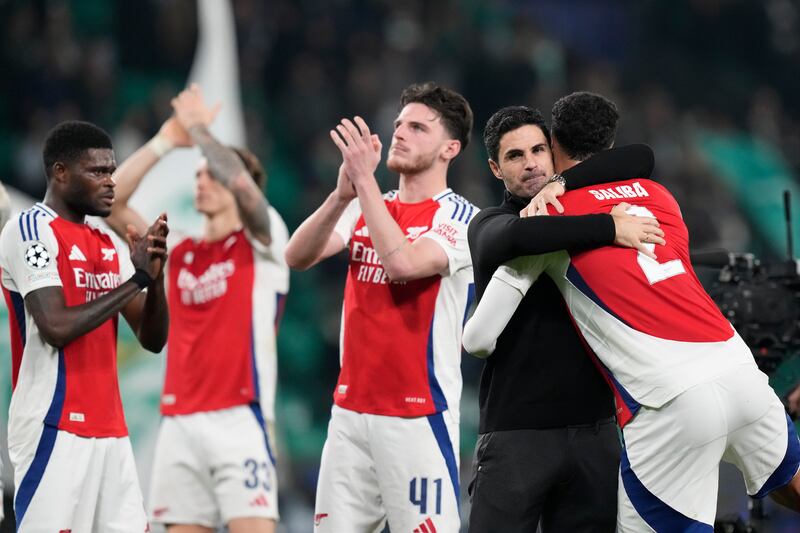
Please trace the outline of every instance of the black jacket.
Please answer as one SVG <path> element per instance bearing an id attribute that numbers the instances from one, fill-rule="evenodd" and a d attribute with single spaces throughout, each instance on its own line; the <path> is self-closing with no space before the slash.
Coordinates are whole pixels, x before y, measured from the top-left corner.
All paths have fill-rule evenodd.
<path id="1" fill-rule="evenodd" d="M 480 433 L 503 430 L 545 428 L 590 423 L 611 416 L 615 410 L 610 389 L 590 358 L 574 326 L 555 283 L 548 276 L 542 276 L 526 295 L 498 340 L 495 351 L 486 361 L 480 384 Z M 515 257 L 544 253 L 563 249 L 574 251 L 612 244 L 615 236 L 613 218 L 607 214 L 520 218 L 518 213 L 529 201 L 515 197 L 506 191 L 503 204 L 482 210 L 469 224 L 468 236 L 474 271 L 476 295 L 479 301 L 497 266 Z M 563 173 L 569 189 L 626 179 L 650 177 L 654 163 L 652 150 L 644 145 L 633 145 L 602 152 Z"/>

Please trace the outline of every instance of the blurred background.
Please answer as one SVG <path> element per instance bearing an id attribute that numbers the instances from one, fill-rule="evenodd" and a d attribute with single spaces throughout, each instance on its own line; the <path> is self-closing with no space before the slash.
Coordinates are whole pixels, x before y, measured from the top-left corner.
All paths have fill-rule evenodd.
<path id="1" fill-rule="evenodd" d="M 340 157 L 327 132 L 344 116 L 361 115 L 388 145 L 400 91 L 412 82 L 435 80 L 464 94 L 475 110 L 472 143 L 450 168 L 450 186 L 481 208 L 500 202 L 503 185 L 489 173 L 481 135 L 486 119 L 503 105 L 525 104 L 540 108 L 547 119 L 554 100 L 577 89 L 598 92 L 615 101 L 622 115 L 617 144 L 646 141 L 656 153 L 655 177 L 669 188 L 680 202 L 695 250 L 723 248 L 732 252 L 752 252 L 768 262 L 787 257 L 781 194 L 788 189 L 800 200 L 800 4 L 795 0 L 573 0 L 454 0 L 393 2 L 388 0 L 125 0 L 0 0 L 0 180 L 12 189 L 18 210 L 42 196 L 46 187 L 40 150 L 46 131 L 63 119 L 94 121 L 113 135 L 118 163 L 153 136 L 170 113 L 169 100 L 191 79 L 200 81 L 210 100 L 224 103 L 218 135 L 227 142 L 243 142 L 261 158 L 269 174 L 267 196 L 293 231 L 334 187 Z M 346 261 L 341 256 L 303 273 L 294 273 L 279 338 L 279 384 L 277 404 L 282 532 L 310 531 L 317 470 L 337 374 L 340 313 Z M 122 332 L 119 377 L 144 489 L 148 487 L 150 454 L 157 424 L 163 359 L 139 352 L 130 332 Z M 189 234 L 201 230 L 191 210 L 194 153 L 183 165 L 162 163 L 133 202 L 148 214 L 168 206 L 173 224 Z M 463 474 L 468 476 L 477 425 L 477 383 L 482 363 L 465 355 L 461 445 Z M 10 393 L 8 329 L 0 328 L 0 396 L 5 419 Z M 724 483 L 720 512 L 747 514 L 742 488 Z M 800 521 L 778 515 L 758 531 L 798 531 Z M 395 187 L 398 179 L 380 166 L 379 178 L 385 190 Z"/>

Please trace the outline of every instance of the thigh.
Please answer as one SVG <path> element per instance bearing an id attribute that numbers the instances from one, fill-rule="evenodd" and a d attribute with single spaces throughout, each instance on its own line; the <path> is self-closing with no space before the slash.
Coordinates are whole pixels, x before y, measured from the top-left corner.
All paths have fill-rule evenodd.
<path id="1" fill-rule="evenodd" d="M 208 430 L 207 451 L 212 470 L 213 492 L 218 503 L 223 523 L 228 524 L 235 519 L 260 519 L 265 521 L 277 521 L 279 517 L 278 510 L 278 481 L 271 433 L 258 405 L 252 404 L 208 413 Z"/>
<path id="2" fill-rule="evenodd" d="M 642 520 L 656 531 L 711 530 L 716 510 L 719 464 L 726 446 L 727 428 L 721 402 L 712 384 L 702 384 L 688 390 L 658 409 L 643 407 L 623 431 L 625 443 L 620 464 L 621 480 L 619 496 L 618 528 L 623 531 L 635 531 Z"/>
<path id="3" fill-rule="evenodd" d="M 784 406 L 768 383 L 765 375 L 753 367 L 727 377 L 722 384 L 726 393 L 730 416 L 736 423 L 728 438 L 728 447 L 723 459 L 736 465 L 742 473 L 748 494 L 760 498 L 791 481 L 800 466 L 800 446 L 794 425 L 787 415 Z"/>
<path id="4" fill-rule="evenodd" d="M 97 513 L 93 530 L 99 533 L 123 533 L 148 531 L 148 523 L 131 444 L 128 437 L 114 438 L 98 439 L 104 448 L 104 458 L 101 487 L 97 508 Z"/>
<path id="5" fill-rule="evenodd" d="M 616 424 L 611 420 L 592 427 L 568 428 L 570 455 L 568 477 L 558 485 L 547 499 L 542 514 L 542 529 L 544 533 L 565 531 L 591 533 L 613 532 L 616 526 L 618 477 L 621 446 Z"/>
<path id="6" fill-rule="evenodd" d="M 71 530 L 80 531 L 92 531 L 98 501 L 101 475 L 98 463 L 102 463 L 102 457 L 96 458 L 95 439 L 84 439 L 49 426 L 44 426 L 36 442 L 17 447 L 10 453 L 15 467 L 15 510 L 18 532 L 27 532 Z"/>
<path id="7" fill-rule="evenodd" d="M 379 486 L 390 529 L 394 531 L 435 531 L 443 533 L 456 532 L 460 529 L 458 459 L 456 452 L 458 444 L 458 423 L 448 411 L 424 417 L 406 418 L 371 415 L 369 432 L 371 448 L 375 462 Z"/>
<path id="8" fill-rule="evenodd" d="M 335 533 L 346 532 L 370 532 L 381 529 L 385 521 L 385 513 L 378 484 L 374 460 L 367 441 L 367 415 L 333 406 L 326 441 L 323 448 L 316 494 L 314 525 L 314 531 Z"/>
<path id="9" fill-rule="evenodd" d="M 220 521 L 219 514 L 213 492 L 211 469 L 204 447 L 203 417 L 192 415 L 177 415 L 163 418 L 160 425 L 154 453 L 148 500 L 149 515 L 152 522 L 162 524 L 195 525 L 214 529 Z"/>
<path id="10" fill-rule="evenodd" d="M 566 467 L 568 455 L 567 450 L 566 428 L 542 430 L 520 430 L 498 431 L 482 435 L 482 441 L 476 457 L 475 478 L 473 483 L 472 504 L 469 523 L 471 531 L 526 531 L 535 532 L 547 497 L 557 485 Z"/>

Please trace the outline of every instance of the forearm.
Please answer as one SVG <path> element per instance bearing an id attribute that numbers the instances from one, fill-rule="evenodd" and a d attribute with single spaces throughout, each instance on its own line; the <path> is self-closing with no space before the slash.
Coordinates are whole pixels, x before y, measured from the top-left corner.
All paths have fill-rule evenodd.
<path id="1" fill-rule="evenodd" d="M 402 263 L 408 262 L 408 254 L 412 253 L 406 245 L 406 237 L 397 223 L 392 217 L 387 208 L 377 182 L 373 179 L 369 179 L 355 185 L 364 219 L 369 229 L 369 234 L 374 248 L 383 265 L 384 269 L 391 278 L 391 271 Z"/>
<path id="2" fill-rule="evenodd" d="M 242 162 L 236 154 L 229 148 L 220 143 L 209 131 L 207 127 L 203 124 L 196 124 L 188 129 L 188 133 L 193 141 L 201 150 L 208 163 L 208 167 L 213 177 L 225 187 L 231 189 L 234 178 L 240 175 L 247 176 L 247 172 Z"/>
<path id="3" fill-rule="evenodd" d="M 60 348 L 68 344 L 77 338 L 95 329 L 114 316 L 140 292 L 141 288 L 133 280 L 128 280 L 118 287 L 94 300 L 77 306 L 66 306 L 62 287 L 50 287 L 33 291 L 26 296 L 25 303 L 45 341 L 54 346 Z"/>
<path id="4" fill-rule="evenodd" d="M 121 238 L 125 238 L 127 224 L 133 224 L 140 233 L 147 230 L 147 224 L 139 213 L 129 206 L 130 199 L 141 183 L 144 177 L 155 165 L 159 160 L 162 154 L 157 153 L 153 147 L 155 141 L 151 141 L 140 148 L 120 165 L 114 173 L 115 187 L 115 197 L 110 216 L 105 220 L 109 225 Z M 161 141 L 162 150 L 166 141 Z"/>
<path id="5" fill-rule="evenodd" d="M 463 347 L 469 353 L 480 358 L 486 358 L 494 352 L 498 338 L 505 328 L 516 310 L 523 296 L 519 291 L 497 279 L 493 278 L 488 285 L 473 315 L 465 326 L 462 338 Z"/>
<path id="6" fill-rule="evenodd" d="M 306 270 L 335 251 L 328 248 L 328 244 L 338 221 L 349 204 L 348 200 L 342 199 L 333 191 L 318 209 L 303 222 L 292 235 L 285 250 L 285 257 L 289 267 L 295 270 Z"/>
<path id="7" fill-rule="evenodd" d="M 248 231 L 264 245 L 268 245 L 272 242 L 268 202 L 253 180 L 248 174 L 244 173 L 237 176 L 233 180 L 231 189 L 234 195 L 239 213 L 243 224 Z"/>
<path id="8" fill-rule="evenodd" d="M 161 275 L 149 286 L 146 294 L 141 321 L 137 333 L 137 337 L 144 348 L 155 353 L 161 351 L 167 341 L 169 324 L 169 316 L 163 275 Z"/>
<path id="9" fill-rule="evenodd" d="M 514 258 L 529 255 L 536 255 L 561 250 L 572 251 L 590 249 L 613 244 L 616 235 L 612 215 L 598 214 L 577 216 L 541 216 L 520 218 L 513 215 L 493 217 L 489 220 L 484 220 L 475 235 L 476 249 L 491 258 L 491 263 L 497 265 Z"/>
<path id="10" fill-rule="evenodd" d="M 234 195 L 243 224 L 258 240 L 267 245 L 271 242 L 270 223 L 267 200 L 247 171 L 242 161 L 235 152 L 218 141 L 203 124 L 197 124 L 188 129 L 188 133 L 207 159 L 209 170 L 214 179 L 230 190 Z"/>
<path id="11" fill-rule="evenodd" d="M 160 159 L 160 155 L 156 153 L 152 146 L 151 141 L 138 149 L 121 164 L 114 173 L 113 178 L 115 181 L 115 200 L 114 209 L 118 206 L 126 206 L 146 174 L 153 168 Z"/>

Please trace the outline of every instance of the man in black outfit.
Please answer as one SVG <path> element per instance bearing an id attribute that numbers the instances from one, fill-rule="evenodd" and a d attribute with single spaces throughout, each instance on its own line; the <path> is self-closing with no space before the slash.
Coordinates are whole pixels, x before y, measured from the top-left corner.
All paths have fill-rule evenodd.
<path id="1" fill-rule="evenodd" d="M 560 293 L 551 279 L 543 275 L 528 293 L 499 339 L 494 353 L 487 359 L 480 383 L 480 426 L 470 491 L 472 503 L 470 532 L 535 532 L 540 522 L 543 532 L 610 532 L 615 530 L 618 467 L 620 448 L 614 417 L 613 395 L 590 357 L 570 319 Z M 574 188 L 617 180 L 651 176 L 654 156 L 648 146 L 636 145 L 601 152 L 559 176 L 554 174 L 549 132 L 539 111 L 521 106 L 501 109 L 488 120 L 484 135 L 491 171 L 507 186 L 502 205 L 482 210 L 470 223 L 468 236 L 474 270 L 476 294 L 479 300 L 497 267 L 512 258 L 558 250 L 588 249 L 613 244 L 640 248 L 646 236 L 652 240 L 663 235 L 653 219 L 628 216 L 622 208 L 600 215 L 520 218 L 520 213 L 546 184 L 553 189 Z M 612 143 L 618 118 L 614 117 L 591 117 L 599 135 L 607 135 Z"/>

